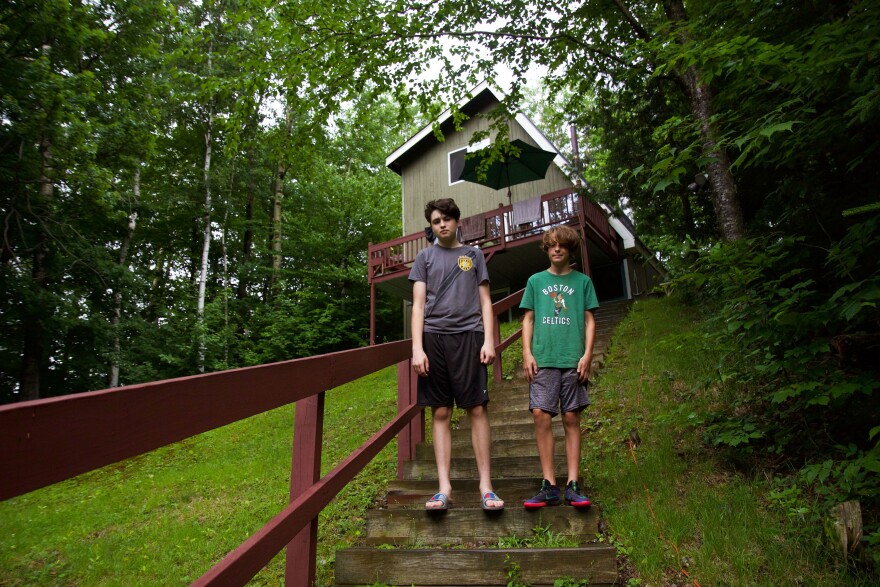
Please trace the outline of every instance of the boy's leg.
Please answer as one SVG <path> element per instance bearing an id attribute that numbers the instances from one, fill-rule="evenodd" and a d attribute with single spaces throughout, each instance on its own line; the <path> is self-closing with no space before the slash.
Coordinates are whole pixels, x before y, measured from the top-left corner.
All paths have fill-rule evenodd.
<path id="1" fill-rule="evenodd" d="M 493 491 L 491 480 L 490 450 L 491 436 L 487 406 L 482 404 L 466 408 L 471 422 L 473 449 L 480 479 L 479 483 L 481 495 Z M 503 506 L 503 500 L 488 500 L 487 505 L 491 507 Z"/>
<path id="2" fill-rule="evenodd" d="M 579 508 L 586 508 L 592 506 L 589 498 L 583 494 L 578 483 L 581 438 L 580 425 L 580 411 L 571 411 L 563 413 L 563 421 L 565 432 L 566 452 L 568 475 L 568 480 L 564 492 L 564 500 L 566 504 Z"/>
<path id="3" fill-rule="evenodd" d="M 543 476 L 551 485 L 556 486 L 554 456 L 554 440 L 552 430 L 552 415 L 542 409 L 536 408 L 532 410 L 534 418 L 536 441 Z"/>
<path id="4" fill-rule="evenodd" d="M 580 412 L 563 412 L 562 417 L 565 434 L 565 441 L 568 481 L 573 481 L 577 482 L 579 474 L 581 442 Z"/>
<path id="5" fill-rule="evenodd" d="M 440 406 L 432 408 L 432 421 L 433 443 L 438 475 L 438 492 L 449 496 L 452 490 L 450 478 L 451 456 L 451 435 L 450 424 L 452 412 L 452 407 Z M 433 509 L 441 507 L 440 501 L 429 500 L 426 504 L 426 508 Z"/>

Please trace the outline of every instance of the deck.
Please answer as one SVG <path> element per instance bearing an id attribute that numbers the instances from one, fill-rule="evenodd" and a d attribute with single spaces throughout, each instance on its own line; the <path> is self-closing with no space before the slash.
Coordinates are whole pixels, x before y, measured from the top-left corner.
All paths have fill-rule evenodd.
<path id="1" fill-rule="evenodd" d="M 572 188 L 546 194 L 540 197 L 540 220 L 516 225 L 514 218 L 514 205 L 508 205 L 460 220 L 459 226 L 463 243 L 483 249 L 488 263 L 494 255 L 509 248 L 539 239 L 545 230 L 553 226 L 567 224 L 579 229 L 588 244 L 596 246 L 604 255 L 617 260 L 621 254 L 618 236 L 608 221 L 607 214 L 601 207 L 578 192 L 578 188 Z M 369 245 L 368 279 L 371 284 L 379 284 L 405 275 L 409 270 L 419 251 L 427 247 L 428 242 L 424 231 L 382 243 Z"/>

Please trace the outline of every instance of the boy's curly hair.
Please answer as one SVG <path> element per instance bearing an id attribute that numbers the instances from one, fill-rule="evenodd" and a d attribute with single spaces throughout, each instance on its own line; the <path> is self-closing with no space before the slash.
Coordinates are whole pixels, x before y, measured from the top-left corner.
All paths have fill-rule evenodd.
<path id="1" fill-rule="evenodd" d="M 573 255 L 582 241 L 578 232 L 569 226 L 562 225 L 552 228 L 544 233 L 540 247 L 542 251 L 546 252 L 556 243 L 567 249 Z"/>
<path id="2" fill-rule="evenodd" d="M 460 218 L 461 212 L 454 200 L 450 198 L 441 198 L 443 199 L 432 200 L 427 203 L 425 207 L 425 218 L 430 224 L 432 212 L 437 209 L 442 215 L 455 219 L 457 222 Z"/>

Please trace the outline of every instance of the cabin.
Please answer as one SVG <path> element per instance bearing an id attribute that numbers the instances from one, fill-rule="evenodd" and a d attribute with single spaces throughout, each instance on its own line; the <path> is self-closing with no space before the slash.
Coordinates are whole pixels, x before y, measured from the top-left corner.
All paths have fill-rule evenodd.
<path id="1" fill-rule="evenodd" d="M 423 212 L 426 201 L 446 197 L 453 198 L 461 210 L 460 237 L 465 244 L 479 247 L 486 257 L 493 302 L 522 289 L 530 275 L 548 266 L 547 256 L 538 248 L 544 231 L 558 224 L 569 224 L 581 234 L 583 242 L 580 253 L 574 256 L 576 268 L 591 276 L 600 302 L 634 299 L 651 293 L 667 274 L 661 264 L 637 237 L 633 223 L 625 216 L 589 199 L 583 179 L 571 173 L 573 167 L 563 154 L 525 114 L 519 113 L 508 121 L 509 137 L 554 154 L 544 178 L 497 190 L 461 178 L 467 153 L 488 144 L 488 139 L 481 144 L 469 145 L 474 133 L 490 129 L 488 114 L 499 105 L 504 96 L 484 81 L 456 106 L 468 119 L 456 132 L 451 108 L 435 120 L 445 139 L 438 141 L 431 124 L 424 127 L 387 157 L 385 165 L 402 177 L 402 236 L 387 242 L 369 245 L 368 277 L 371 288 L 371 342 L 375 344 L 375 301 L 377 295 L 390 295 L 403 300 L 405 335 L 409 336 L 411 289 L 408 274 L 416 255 L 421 249 L 431 245 L 426 237 L 430 232 Z"/>

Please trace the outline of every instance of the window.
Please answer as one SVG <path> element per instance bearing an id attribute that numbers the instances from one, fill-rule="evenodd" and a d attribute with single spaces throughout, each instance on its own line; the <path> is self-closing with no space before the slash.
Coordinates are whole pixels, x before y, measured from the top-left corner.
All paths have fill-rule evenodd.
<path id="1" fill-rule="evenodd" d="M 465 160 L 467 153 L 477 151 L 489 146 L 489 139 L 485 139 L 475 144 L 461 149 L 459 149 L 448 153 L 449 186 L 462 182 L 460 178 L 465 165 Z"/>
<path id="2" fill-rule="evenodd" d="M 456 151 L 453 151 L 448 154 L 449 185 L 453 185 L 462 181 L 460 177 L 465 165 L 465 156 L 467 152 L 467 147 Z"/>

